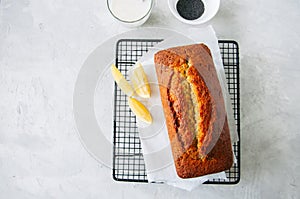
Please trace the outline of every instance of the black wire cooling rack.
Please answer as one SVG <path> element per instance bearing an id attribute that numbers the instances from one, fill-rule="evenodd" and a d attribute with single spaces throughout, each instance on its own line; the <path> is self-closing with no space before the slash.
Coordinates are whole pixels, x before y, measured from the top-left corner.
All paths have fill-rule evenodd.
<path id="1" fill-rule="evenodd" d="M 114 105 L 114 114 L 113 118 L 114 122 L 113 157 L 113 178 L 118 181 L 137 182 L 148 182 L 141 146 L 138 129 L 136 123 L 136 118 L 130 110 L 127 101 L 126 95 L 122 93 L 120 89 L 115 84 Z M 237 42 L 229 40 L 219 40 L 219 45 L 221 53 L 230 96 L 234 111 L 235 124 L 236 124 L 238 135 L 240 138 L 240 98 L 239 75 L 239 48 Z M 116 65 L 125 77 L 128 78 L 128 70 L 147 50 L 163 40 L 158 39 L 156 40 L 139 39 L 122 39 L 117 42 L 116 49 Z M 240 179 L 240 141 L 233 143 L 234 152 L 237 160 L 232 167 L 232 168 L 226 171 L 227 179 L 215 179 L 205 182 L 205 184 L 237 184 Z"/>

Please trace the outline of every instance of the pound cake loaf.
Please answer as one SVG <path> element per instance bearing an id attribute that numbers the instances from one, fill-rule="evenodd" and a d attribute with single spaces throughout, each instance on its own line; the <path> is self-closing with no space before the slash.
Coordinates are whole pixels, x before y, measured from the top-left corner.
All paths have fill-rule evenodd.
<path id="1" fill-rule="evenodd" d="M 203 44 L 195 44 L 193 45 L 176 47 L 160 51 L 156 53 L 154 59 L 164 113 L 176 169 L 178 176 L 182 178 L 191 178 L 219 172 L 229 169 L 233 163 L 233 157 L 232 148 L 224 100 L 221 88 L 209 48 Z"/>

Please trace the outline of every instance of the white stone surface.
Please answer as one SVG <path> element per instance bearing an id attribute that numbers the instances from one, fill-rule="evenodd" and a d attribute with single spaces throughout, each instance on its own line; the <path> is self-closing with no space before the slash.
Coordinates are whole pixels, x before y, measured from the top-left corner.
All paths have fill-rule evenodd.
<path id="1" fill-rule="evenodd" d="M 300 113 L 300 97 L 298 85 L 300 84 L 300 42 L 299 38 L 300 32 L 300 4 L 299 0 L 275 1 L 271 0 L 259 1 L 244 1 L 222 0 L 219 12 L 211 22 L 220 38 L 237 40 L 240 44 L 241 64 L 242 177 L 240 184 L 233 186 L 216 186 L 206 185 L 191 192 L 187 192 L 165 185 L 122 183 L 113 181 L 110 170 L 96 162 L 84 149 L 78 138 L 72 112 L 72 97 L 75 81 L 82 64 L 91 51 L 110 36 L 129 30 L 113 20 L 108 11 L 104 0 L 65 0 L 61 1 L 49 0 L 0 0 L 0 198 L 213 198 L 300 198 Z M 158 1 L 150 18 L 144 26 L 156 26 L 177 29 L 191 27 L 176 20 L 168 9 L 167 1 Z"/>

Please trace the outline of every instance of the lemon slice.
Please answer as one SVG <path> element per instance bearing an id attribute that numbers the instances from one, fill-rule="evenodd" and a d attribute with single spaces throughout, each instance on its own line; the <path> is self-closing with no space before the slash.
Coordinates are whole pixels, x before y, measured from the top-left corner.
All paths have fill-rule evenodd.
<path id="1" fill-rule="evenodd" d="M 111 67 L 111 69 L 112 75 L 115 81 L 119 87 L 126 95 L 130 96 L 130 97 L 134 95 L 134 91 L 133 89 L 129 83 L 125 78 L 114 64 Z"/>
<path id="2" fill-rule="evenodd" d="M 150 98 L 151 93 L 150 88 L 147 77 L 145 73 L 142 65 L 138 62 L 134 67 L 131 72 L 130 80 L 134 89 L 134 90 L 138 95 L 139 96 L 143 98 Z"/>
<path id="3" fill-rule="evenodd" d="M 134 114 L 141 120 L 149 124 L 153 123 L 152 122 L 152 117 L 149 111 L 148 110 L 141 102 L 134 98 L 130 97 L 128 99 L 129 106 Z"/>

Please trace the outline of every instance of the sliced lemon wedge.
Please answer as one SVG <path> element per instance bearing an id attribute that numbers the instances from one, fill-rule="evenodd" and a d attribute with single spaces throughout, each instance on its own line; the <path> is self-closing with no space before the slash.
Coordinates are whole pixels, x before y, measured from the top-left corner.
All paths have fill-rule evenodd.
<path id="1" fill-rule="evenodd" d="M 112 75 L 115 81 L 119 87 L 126 95 L 130 96 L 130 97 L 134 95 L 134 91 L 130 84 L 129 83 L 118 69 L 114 64 L 112 64 L 111 69 Z"/>
<path id="2" fill-rule="evenodd" d="M 149 124 L 153 123 L 152 122 L 152 117 L 149 111 L 148 110 L 141 102 L 134 98 L 130 97 L 128 99 L 129 106 L 134 114 L 141 120 Z"/>
<path id="3" fill-rule="evenodd" d="M 151 92 L 149 83 L 147 77 L 143 68 L 142 64 L 138 62 L 134 67 L 131 72 L 130 80 L 133 86 L 134 90 L 138 96 L 142 97 L 143 98 L 150 98 Z"/>

